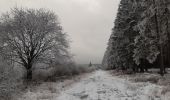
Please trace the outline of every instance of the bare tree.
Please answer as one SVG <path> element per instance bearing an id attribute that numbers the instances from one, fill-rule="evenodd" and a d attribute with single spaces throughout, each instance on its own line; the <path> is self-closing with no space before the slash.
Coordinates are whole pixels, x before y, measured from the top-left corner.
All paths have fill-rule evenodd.
<path id="1" fill-rule="evenodd" d="M 36 62 L 48 57 L 51 57 L 53 53 L 54 52 L 61 55 L 66 55 L 68 46 L 68 43 L 66 39 L 66 34 L 62 32 L 62 26 L 61 28 L 59 21 L 58 23 L 58 18 L 53 12 L 42 9 L 37 10 L 33 9 L 32 9 L 15 8 L 10 11 L 12 12 L 2 15 L 0 27 L 0 31 L 1 39 L 3 42 L 0 47 L 3 47 L 3 55 L 7 56 L 8 57 L 13 61 L 18 63 L 22 65 L 26 68 L 27 72 L 27 79 L 32 79 L 32 67 Z"/>

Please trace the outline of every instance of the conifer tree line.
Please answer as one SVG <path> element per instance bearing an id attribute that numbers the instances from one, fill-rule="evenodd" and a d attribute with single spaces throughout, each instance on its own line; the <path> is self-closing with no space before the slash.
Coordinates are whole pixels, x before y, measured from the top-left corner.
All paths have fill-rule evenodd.
<path id="1" fill-rule="evenodd" d="M 141 72 L 148 71 L 148 68 L 156 67 L 154 68 L 160 68 L 160 74 L 163 75 L 166 73 L 166 68 L 170 66 L 170 11 L 170 1 L 168 0 L 121 0 L 120 3 L 118 10 L 117 16 L 114 23 L 115 24 L 113 30 L 112 28 L 112 33 L 109 40 L 107 49 L 104 56 L 103 61 L 103 66 L 108 69 L 130 70 L 134 72 Z"/>

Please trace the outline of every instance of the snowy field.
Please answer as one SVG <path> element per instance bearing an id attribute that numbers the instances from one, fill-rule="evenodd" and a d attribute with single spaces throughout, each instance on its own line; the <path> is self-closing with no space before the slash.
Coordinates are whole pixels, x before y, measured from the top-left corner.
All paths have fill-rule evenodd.
<path id="1" fill-rule="evenodd" d="M 18 100 L 170 100 L 170 98 L 167 97 L 169 96 L 165 96 L 161 95 L 162 87 L 149 83 L 134 83 L 127 80 L 129 79 L 124 79 L 113 76 L 106 71 L 99 70 L 94 72 L 87 75 L 82 76 L 76 79 L 71 79 L 59 82 L 53 83 L 45 83 L 32 90 L 31 89 Z"/>

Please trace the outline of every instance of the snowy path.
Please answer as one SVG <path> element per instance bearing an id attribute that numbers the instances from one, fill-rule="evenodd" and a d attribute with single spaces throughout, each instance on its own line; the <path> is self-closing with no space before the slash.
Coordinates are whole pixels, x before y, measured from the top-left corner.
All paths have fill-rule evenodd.
<path id="1" fill-rule="evenodd" d="M 94 72 L 93 74 L 80 82 L 71 87 L 69 90 L 63 91 L 59 97 L 54 100 L 161 100 L 159 96 L 159 90 L 162 89 L 158 86 L 152 84 L 146 83 L 132 83 L 123 79 L 117 78 L 112 76 L 107 72 L 99 70 L 99 71 Z"/>
<path id="2" fill-rule="evenodd" d="M 34 97 L 30 99 L 26 99 L 26 98 L 23 100 L 162 100 L 160 96 L 161 88 L 160 86 L 155 85 L 148 83 L 133 83 L 124 79 L 119 78 L 111 75 L 106 71 L 99 70 L 89 74 L 87 77 L 82 79 L 78 82 L 73 84 L 67 88 L 63 90 L 60 91 L 59 95 L 55 95 L 58 93 L 52 93 L 44 92 L 46 93 L 45 95 L 49 95 L 50 98 L 46 97 L 48 98 L 39 99 L 36 99 L 37 93 L 33 93 L 34 95 Z M 53 88 L 56 88 L 55 85 L 53 85 Z"/>

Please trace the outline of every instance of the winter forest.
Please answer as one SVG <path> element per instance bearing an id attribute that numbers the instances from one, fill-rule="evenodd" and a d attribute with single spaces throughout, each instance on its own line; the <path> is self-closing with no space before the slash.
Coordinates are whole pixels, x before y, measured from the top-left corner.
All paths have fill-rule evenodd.
<path id="1" fill-rule="evenodd" d="M 104 49 L 105 52 L 101 58 L 102 62 L 96 62 L 89 57 L 88 62 L 84 63 L 79 62 L 82 58 L 75 60 L 75 56 L 72 52 L 72 40 L 70 37 L 69 31 L 65 31 L 65 24 L 62 24 L 60 13 L 58 15 L 54 9 L 49 9 L 45 7 L 35 8 L 30 6 L 28 7 L 17 7 L 19 6 L 12 7 L 8 10 L 0 14 L 0 100 L 170 100 L 170 0 L 116 0 L 120 3 L 117 6 L 115 19 L 108 20 L 113 23 L 110 35 L 109 40 L 105 40 L 107 48 L 95 48 L 94 52 L 90 53 L 90 43 L 88 40 L 83 42 L 88 42 L 89 44 L 84 48 L 88 53 L 81 52 L 82 54 L 89 56 L 95 53 L 97 53 L 98 49 Z M 87 4 L 86 9 L 88 9 L 90 13 L 88 14 L 94 14 L 97 18 L 95 11 L 101 2 L 95 0 L 79 0 L 81 1 L 71 0 L 71 4 L 77 3 L 76 8 L 81 6 L 77 4 Z M 94 41 L 98 44 L 100 44 L 96 35 L 93 38 L 92 47 L 98 47 L 93 45 Z M 71 18 L 71 16 L 66 16 L 67 20 L 80 20 L 77 18 Z M 94 25 L 88 25 L 90 30 L 93 33 L 95 29 L 91 28 Z M 76 21 L 73 23 L 66 23 L 72 26 L 76 26 Z M 78 27 L 87 28 L 83 24 Z M 81 36 L 85 39 L 85 35 L 78 33 Z M 89 6 L 93 2 L 95 6 Z M 91 17 L 83 17 L 89 20 Z M 99 11 L 102 15 L 105 12 Z M 103 27 L 106 24 L 104 19 Z M 56 2 L 60 2 L 62 0 L 56 0 Z M 78 48 L 83 48 L 80 46 L 77 44 Z M 112 12 L 113 9 L 108 8 Z M 66 11 L 67 14 L 70 11 Z"/>
<path id="2" fill-rule="evenodd" d="M 112 30 L 112 34 L 110 37 L 107 49 L 105 56 L 103 60 L 103 65 L 107 67 L 109 69 L 113 69 L 130 70 L 134 72 L 141 72 L 148 71 L 149 68 L 160 68 L 160 74 L 163 76 L 166 72 L 166 68 L 168 68 L 170 63 L 169 54 L 169 49 L 170 43 L 169 38 L 170 40 L 169 33 L 169 1 L 167 0 L 152 0 L 148 1 L 144 0 L 137 1 L 139 0 L 121 0 L 119 8 L 117 17 L 115 21 L 115 25 L 113 29 Z"/>

